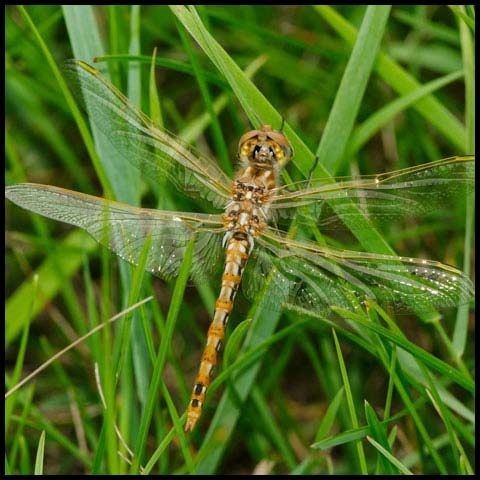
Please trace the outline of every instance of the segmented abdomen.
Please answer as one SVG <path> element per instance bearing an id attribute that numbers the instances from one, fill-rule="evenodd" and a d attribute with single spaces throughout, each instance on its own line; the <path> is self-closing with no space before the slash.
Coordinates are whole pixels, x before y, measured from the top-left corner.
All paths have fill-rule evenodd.
<path id="1" fill-rule="evenodd" d="M 213 320 L 208 331 L 207 343 L 202 356 L 200 365 L 191 396 L 187 413 L 186 431 L 192 431 L 201 413 L 206 396 L 206 392 L 212 378 L 217 360 L 217 354 L 220 350 L 225 333 L 226 325 L 233 306 L 233 301 L 239 286 L 242 274 L 251 251 L 252 241 L 246 233 L 236 232 L 230 239 L 227 244 L 225 264 L 221 285 L 221 290 L 215 305 L 215 310 Z"/>

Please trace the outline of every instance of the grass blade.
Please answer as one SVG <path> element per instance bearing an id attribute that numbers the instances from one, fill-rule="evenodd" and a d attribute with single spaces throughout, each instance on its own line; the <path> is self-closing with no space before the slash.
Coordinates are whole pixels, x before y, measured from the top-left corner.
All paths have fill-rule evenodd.
<path id="1" fill-rule="evenodd" d="M 117 200 L 134 205 L 139 205 L 139 178 L 140 172 L 132 166 L 128 160 L 118 153 L 95 125 L 95 122 L 91 121 L 91 128 L 95 141 L 95 147 L 98 156 L 90 154 L 92 159 L 99 158 L 98 164 L 94 161 L 97 173 L 105 171 L 99 177 L 107 195 L 111 198 L 109 184 Z M 93 58 L 103 55 L 104 51 L 100 38 L 96 21 L 91 6 L 73 6 L 65 5 L 63 9 L 66 23 L 73 51 L 76 58 L 90 62 Z M 104 68 L 100 68 L 101 73 L 108 76 L 108 72 Z M 91 145 L 90 139 L 86 145 Z"/>
<path id="2" fill-rule="evenodd" d="M 462 152 L 465 143 L 466 133 L 464 128 L 451 112 L 450 112 L 437 100 L 433 96 L 429 96 L 415 105 L 415 109 L 420 113 L 446 137 L 457 148 Z M 419 84 L 411 75 L 388 56 L 385 52 L 380 51 L 375 66 L 376 73 L 398 93 L 402 95 L 407 94 L 419 88 Z M 352 47 L 358 34 L 354 27 L 330 6 L 315 6 L 316 10 L 347 43 Z"/>
<path id="3" fill-rule="evenodd" d="M 326 126 L 316 153 L 320 164 L 333 174 L 340 170 L 342 160 L 349 158 L 343 156 L 348 140 L 350 137 L 371 72 L 384 32 L 391 6 L 372 6 L 368 6 L 352 51 L 339 86 Z M 316 177 L 322 172 L 314 170 L 313 176 Z"/>
<path id="4" fill-rule="evenodd" d="M 465 70 L 465 78 L 466 96 L 465 100 L 466 110 L 467 138 L 465 149 L 468 152 L 475 152 L 475 58 L 474 47 L 469 29 L 463 20 L 459 20 L 463 62 Z M 467 339 L 468 331 L 468 322 L 469 312 L 468 305 L 459 306 L 453 334 L 453 345 L 458 357 L 463 356 Z M 469 275 L 471 262 L 474 219 L 474 202 L 468 202 L 466 208 L 466 218 L 464 248 L 463 271 Z M 460 11 L 464 13 L 464 6 L 459 6 Z"/>
<path id="5" fill-rule="evenodd" d="M 36 456 L 34 474 L 37 475 L 43 475 L 44 472 L 43 469 L 45 451 L 45 436 L 46 438 L 45 430 L 43 430 L 40 436 Z"/>
<path id="6" fill-rule="evenodd" d="M 413 475 L 413 473 L 407 468 L 396 458 L 382 445 L 369 436 L 367 436 L 367 439 L 379 452 L 390 464 L 398 468 L 400 472 L 406 475 Z"/>
<path id="7" fill-rule="evenodd" d="M 349 380 L 345 364 L 336 333 L 335 334 L 335 329 L 332 329 L 338 359 L 341 373 L 344 385 L 348 408 L 353 428 L 358 428 L 358 422 Z M 356 446 L 361 474 L 368 474 L 365 455 L 362 443 L 357 440 Z"/>
<path id="8" fill-rule="evenodd" d="M 365 415 L 374 441 L 382 447 L 382 452 L 387 452 L 391 457 L 392 454 L 385 430 L 380 423 L 374 410 L 370 404 L 366 400 L 364 401 L 365 407 Z M 381 473 L 391 475 L 398 473 L 396 469 L 392 468 L 392 463 L 386 460 L 383 453 L 380 456 L 380 462 L 383 468 Z M 368 435 L 367 440 L 370 438 Z"/>
<path id="9" fill-rule="evenodd" d="M 167 318 L 165 335 L 162 339 L 159 349 L 149 390 L 147 401 L 142 416 L 135 447 L 135 456 L 132 468 L 132 472 L 138 473 L 144 452 L 148 431 L 155 406 L 158 401 L 158 391 L 168 352 L 171 347 L 171 341 L 180 308 L 184 290 L 188 280 L 191 262 L 193 256 L 194 238 L 188 244 L 180 269 L 173 293 Z"/>

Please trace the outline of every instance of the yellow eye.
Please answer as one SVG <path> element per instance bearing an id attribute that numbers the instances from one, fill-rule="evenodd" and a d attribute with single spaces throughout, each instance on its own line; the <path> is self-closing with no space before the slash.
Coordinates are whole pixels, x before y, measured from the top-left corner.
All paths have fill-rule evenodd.
<path id="1" fill-rule="evenodd" d="M 281 164 L 284 156 L 282 148 L 276 143 L 274 143 L 273 146 L 274 151 L 277 161 Z"/>
<path id="2" fill-rule="evenodd" d="M 251 151 L 253 142 L 251 141 L 246 141 L 241 147 L 241 156 L 248 156 Z"/>

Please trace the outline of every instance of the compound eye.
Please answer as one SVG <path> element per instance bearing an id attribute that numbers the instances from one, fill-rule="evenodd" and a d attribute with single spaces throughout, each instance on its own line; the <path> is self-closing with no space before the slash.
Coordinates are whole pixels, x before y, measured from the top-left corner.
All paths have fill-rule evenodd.
<path id="1" fill-rule="evenodd" d="M 239 150 L 240 155 L 245 157 L 249 156 L 250 153 L 252 149 L 253 142 L 250 139 L 249 141 L 245 141 L 240 147 L 240 152 Z"/>

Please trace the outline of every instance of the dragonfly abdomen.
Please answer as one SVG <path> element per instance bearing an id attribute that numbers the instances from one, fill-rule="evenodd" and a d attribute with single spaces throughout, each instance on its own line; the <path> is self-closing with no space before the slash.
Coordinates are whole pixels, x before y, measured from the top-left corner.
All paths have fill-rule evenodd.
<path id="1" fill-rule="evenodd" d="M 192 431 L 202 411 L 206 396 L 207 390 L 213 376 L 218 354 L 221 348 L 229 316 L 233 307 L 233 302 L 240 283 L 241 277 L 253 245 L 253 239 L 243 232 L 234 232 L 227 243 L 225 265 L 222 276 L 221 289 L 215 305 L 215 310 L 213 320 L 208 331 L 207 342 L 202 356 L 200 365 L 191 396 L 187 413 L 186 431 Z"/>

